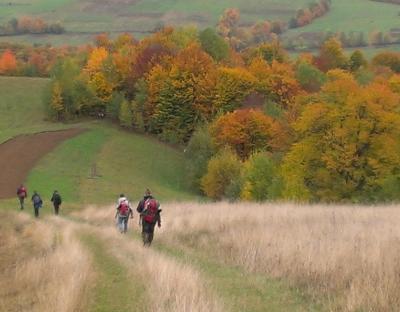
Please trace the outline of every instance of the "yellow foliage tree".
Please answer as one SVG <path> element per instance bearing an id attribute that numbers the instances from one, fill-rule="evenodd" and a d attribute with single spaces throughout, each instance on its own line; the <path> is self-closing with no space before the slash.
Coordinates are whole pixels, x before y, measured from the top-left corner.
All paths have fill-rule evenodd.
<path id="1" fill-rule="evenodd" d="M 61 120 L 63 118 L 63 114 L 65 111 L 65 109 L 62 96 L 62 89 L 60 83 L 57 81 L 53 84 L 51 101 L 50 105 L 51 109 L 55 112 L 55 116 L 57 120 Z"/>
<path id="2" fill-rule="evenodd" d="M 312 199 L 334 201 L 342 200 L 363 201 L 374 200 L 388 177 L 395 175 L 400 169 L 400 131 L 399 96 L 391 91 L 388 86 L 376 83 L 365 87 L 358 86 L 348 75 L 336 75 L 337 79 L 329 82 L 325 85 L 319 97 L 319 102 L 306 106 L 301 116 L 294 125 L 299 140 L 285 157 L 283 167 L 283 175 L 286 182 L 285 197 L 291 199 Z"/>

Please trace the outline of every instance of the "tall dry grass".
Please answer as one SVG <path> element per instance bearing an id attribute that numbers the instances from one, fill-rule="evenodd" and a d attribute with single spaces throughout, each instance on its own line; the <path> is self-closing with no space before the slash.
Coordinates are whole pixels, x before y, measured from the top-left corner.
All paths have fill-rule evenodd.
<path id="1" fill-rule="evenodd" d="M 34 221 L 25 215 L 11 214 L 1 220 L 12 223 L 2 228 L 1 235 L 4 243 L 1 248 L 2 257 L 0 275 L 0 311 L 62 311 L 84 311 L 83 296 L 86 290 L 91 268 L 89 256 L 74 235 L 74 225 L 55 218 L 45 221 Z"/>
<path id="2" fill-rule="evenodd" d="M 227 311 L 224 307 L 222 302 L 216 297 L 207 283 L 202 277 L 199 272 L 191 267 L 166 256 L 150 248 L 144 248 L 140 241 L 129 239 L 127 240 L 125 235 L 121 235 L 113 226 L 103 226 L 99 228 L 92 226 L 91 228 L 98 237 L 104 240 L 109 251 L 127 267 L 131 275 L 138 276 L 146 288 L 146 294 L 149 298 L 149 311 L 154 312 L 200 312 L 204 311 L 215 312 Z M 85 219 L 96 225 L 103 225 L 111 222 L 114 215 L 114 206 L 107 209 L 100 209 L 92 207 L 79 214 L 80 217 Z M 137 223 L 137 219 L 133 221 Z"/>
<path id="3" fill-rule="evenodd" d="M 273 277 L 282 278 L 306 289 L 317 298 L 323 298 L 327 308 L 332 311 L 400 311 L 400 211 L 398 206 L 378 207 L 313 206 L 301 206 L 286 204 L 230 204 L 226 203 L 210 204 L 183 203 L 163 205 L 163 227 L 157 238 L 169 244 L 176 244 L 200 250 L 221 260 L 239 265 L 252 272 L 257 272 Z"/>

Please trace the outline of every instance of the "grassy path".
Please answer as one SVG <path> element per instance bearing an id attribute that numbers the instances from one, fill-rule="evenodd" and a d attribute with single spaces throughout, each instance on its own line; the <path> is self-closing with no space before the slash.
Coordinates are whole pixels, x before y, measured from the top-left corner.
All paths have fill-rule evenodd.
<path id="1" fill-rule="evenodd" d="M 194 252 L 190 252 L 158 242 L 153 245 L 160 252 L 181 261 L 191 265 L 203 273 L 208 279 L 214 288 L 228 303 L 231 307 L 232 311 L 270 312 L 287 311 L 320 311 L 321 309 L 312 303 L 299 293 L 288 288 L 278 281 L 269 279 L 264 276 L 245 272 L 239 267 L 230 266 L 226 264 L 221 264 L 217 261 Z"/>
<path id="2" fill-rule="evenodd" d="M 107 246 L 92 234 L 82 234 L 82 240 L 87 248 L 92 252 L 95 265 L 96 277 L 95 286 L 92 290 L 91 297 L 89 301 L 90 312 L 107 312 L 111 311 L 116 312 L 141 311 L 146 311 L 145 302 L 145 292 L 142 282 L 127 274 L 127 269 L 116 259 L 106 251 Z"/>
<path id="3" fill-rule="evenodd" d="M 270 279 L 262 275 L 245 272 L 242 268 L 222 263 L 215 259 L 210 258 L 200 252 L 161 241 L 156 237 L 155 242 L 151 248 L 151 251 L 180 265 L 191 267 L 195 271 L 199 272 L 202 277 L 212 289 L 212 293 L 221 299 L 224 304 L 227 311 L 275 312 L 286 311 L 322 311 L 322 309 L 301 293 L 276 280 Z M 131 230 L 131 239 L 140 243 L 141 238 L 139 232 Z M 93 226 L 98 227 L 99 223 L 88 222 Z"/>

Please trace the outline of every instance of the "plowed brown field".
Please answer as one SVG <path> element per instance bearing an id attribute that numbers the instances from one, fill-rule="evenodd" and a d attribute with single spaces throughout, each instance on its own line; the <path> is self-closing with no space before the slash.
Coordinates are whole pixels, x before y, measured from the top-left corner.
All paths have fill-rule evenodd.
<path id="1" fill-rule="evenodd" d="M 0 145 L 0 199 L 8 198 L 15 196 L 17 187 L 22 183 L 23 183 L 30 171 L 40 159 L 55 148 L 58 144 L 83 132 L 85 129 L 68 129 L 68 130 L 49 132 L 45 132 L 34 134 L 18 136 L 5 142 Z"/>

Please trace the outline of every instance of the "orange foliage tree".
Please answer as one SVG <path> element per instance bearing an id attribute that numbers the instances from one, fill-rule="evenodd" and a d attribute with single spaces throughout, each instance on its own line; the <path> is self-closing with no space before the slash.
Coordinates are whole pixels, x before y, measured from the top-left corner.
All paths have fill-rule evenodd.
<path id="1" fill-rule="evenodd" d="M 213 102 L 216 79 L 216 68 L 212 58 L 199 47 L 198 44 L 192 44 L 179 52 L 176 57 L 168 58 L 169 62 L 162 62 L 165 64 L 155 66 L 147 77 L 148 93 L 148 97 L 145 105 L 146 111 L 145 119 L 151 131 L 170 141 L 172 140 L 180 142 L 188 140 L 196 124 L 209 120 L 214 114 Z"/>
<path id="2" fill-rule="evenodd" d="M 7 50 L 1 55 L 0 62 L 0 74 L 11 74 L 15 72 L 17 67 L 17 62 L 16 58 L 14 54 L 11 50 Z"/>
<path id="3" fill-rule="evenodd" d="M 295 76 L 295 72 L 290 64 L 275 62 L 274 60 L 270 66 L 267 62 L 260 58 L 255 58 L 249 66 L 249 70 L 257 79 L 257 91 L 265 95 L 268 100 L 281 106 L 282 108 L 287 109 L 293 104 L 297 95 L 300 94 L 301 88 Z"/>
<path id="4" fill-rule="evenodd" d="M 253 153 L 260 150 L 272 151 L 276 151 L 282 148 L 286 139 L 284 137 L 284 132 L 280 124 L 276 121 L 262 112 L 255 110 L 237 110 L 231 113 L 228 113 L 218 118 L 210 127 L 210 131 L 214 144 L 219 148 L 229 147 L 236 152 L 241 159 L 247 159 Z"/>

